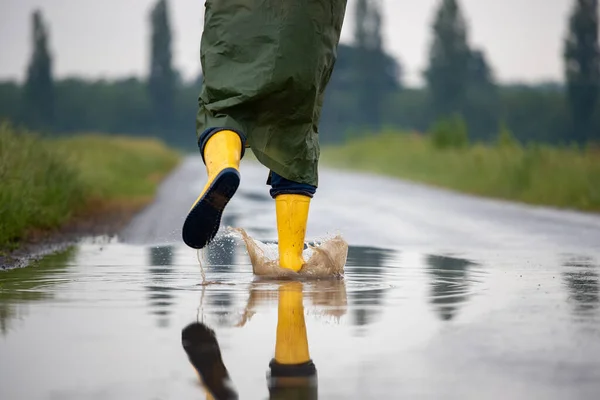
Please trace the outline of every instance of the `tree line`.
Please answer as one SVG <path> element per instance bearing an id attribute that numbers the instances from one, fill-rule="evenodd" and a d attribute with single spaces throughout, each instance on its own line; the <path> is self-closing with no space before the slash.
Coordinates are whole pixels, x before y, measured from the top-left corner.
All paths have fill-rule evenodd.
<path id="1" fill-rule="evenodd" d="M 436 124 L 452 118 L 462 119 L 472 141 L 494 141 L 499 132 L 508 130 L 521 142 L 576 143 L 600 142 L 600 53 L 598 41 L 598 0 L 574 0 L 572 12 L 568 19 L 563 55 L 565 84 L 553 83 L 542 85 L 503 85 L 498 83 L 484 51 L 470 45 L 468 28 L 458 0 L 440 0 L 432 27 L 433 39 L 429 49 L 428 65 L 424 74 L 426 84 L 421 88 L 405 87 L 401 62 L 385 52 L 382 37 L 382 6 L 380 0 L 357 0 L 353 11 L 356 21 L 353 44 L 340 44 L 336 66 L 327 91 L 319 128 L 323 142 L 332 143 L 341 142 L 354 135 L 374 134 L 384 129 L 428 131 Z M 53 56 L 48 51 L 50 39 L 46 23 L 40 10 L 32 13 L 32 53 L 24 84 L 10 81 L 0 83 L 0 117 L 48 134 L 67 134 L 85 131 L 157 136 L 174 145 L 188 148 L 195 140 L 195 117 L 202 80 L 201 74 L 191 82 L 182 80 L 172 61 L 172 34 L 167 0 L 158 0 L 149 14 L 151 56 L 148 76 L 96 81 L 75 78 L 55 79 L 53 75 Z"/>

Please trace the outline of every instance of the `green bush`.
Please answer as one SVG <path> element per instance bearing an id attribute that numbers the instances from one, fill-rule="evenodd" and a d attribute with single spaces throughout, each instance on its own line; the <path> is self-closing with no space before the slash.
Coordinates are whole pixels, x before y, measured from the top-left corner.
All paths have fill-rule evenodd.
<path id="1" fill-rule="evenodd" d="M 467 146 L 469 142 L 468 137 L 468 132 L 465 120 L 461 115 L 454 115 L 452 116 L 438 120 L 431 129 L 431 134 L 432 142 L 435 148 L 440 149 L 463 148 Z"/>
<path id="2" fill-rule="evenodd" d="M 497 143 L 496 143 L 499 148 L 509 149 L 513 149 L 519 147 L 519 143 L 516 139 L 511 130 L 507 127 L 505 123 L 502 123 L 497 137 Z"/>

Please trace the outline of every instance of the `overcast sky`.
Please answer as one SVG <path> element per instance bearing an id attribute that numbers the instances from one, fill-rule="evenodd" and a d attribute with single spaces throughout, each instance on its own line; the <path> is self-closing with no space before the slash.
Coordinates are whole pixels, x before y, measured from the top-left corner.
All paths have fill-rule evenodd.
<path id="1" fill-rule="evenodd" d="M 41 8 L 50 26 L 51 47 L 54 57 L 55 74 L 59 77 L 67 75 L 108 78 L 147 74 L 148 42 L 148 12 L 154 0 L 0 0 L 0 79 L 13 78 L 22 79 L 30 53 L 30 12 L 37 7 Z M 561 51 L 568 17 L 573 0 L 459 0 L 469 24 L 471 43 L 484 49 L 499 81 L 527 81 L 562 80 Z M 405 69 L 407 83 L 421 83 L 421 71 L 425 68 L 428 48 L 431 39 L 430 26 L 439 0 L 383 0 L 385 11 L 384 29 L 387 50 L 400 60 Z M 175 63 L 186 79 L 194 76 L 200 71 L 199 44 L 202 31 L 203 0 L 170 0 L 171 21 L 175 37 Z M 350 0 L 341 41 L 348 42 L 352 40 L 353 13 L 354 0 Z"/>

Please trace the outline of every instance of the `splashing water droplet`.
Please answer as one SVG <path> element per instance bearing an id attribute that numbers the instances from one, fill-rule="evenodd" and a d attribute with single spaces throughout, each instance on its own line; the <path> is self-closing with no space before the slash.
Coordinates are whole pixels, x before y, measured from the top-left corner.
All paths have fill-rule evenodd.
<path id="1" fill-rule="evenodd" d="M 348 244 L 340 235 L 315 241 L 313 245 L 309 244 L 303 252 L 303 257 L 306 262 L 300 271 L 296 272 L 279 267 L 278 245 L 270 243 L 269 244 L 261 242 L 252 238 L 241 228 L 230 228 L 230 232 L 239 234 L 237 235 L 243 239 L 252 264 L 254 274 L 261 277 L 284 278 L 291 278 L 295 277 L 306 278 L 314 278 L 337 277 L 343 276 L 348 252 Z"/>

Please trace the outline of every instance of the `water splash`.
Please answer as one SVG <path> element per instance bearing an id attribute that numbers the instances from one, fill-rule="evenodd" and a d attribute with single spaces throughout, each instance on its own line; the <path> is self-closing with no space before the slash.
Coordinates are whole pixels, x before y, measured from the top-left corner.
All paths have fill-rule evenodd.
<path id="1" fill-rule="evenodd" d="M 204 259 L 204 255 L 201 249 L 198 249 L 197 252 L 197 260 L 199 264 L 201 272 L 202 281 L 202 285 L 205 285 L 206 283 L 206 275 L 203 266 L 202 259 Z"/>
<path id="2" fill-rule="evenodd" d="M 207 281 L 206 278 L 206 273 L 203 264 L 203 260 L 206 261 L 206 254 L 204 250 L 205 249 L 198 249 L 197 252 L 197 260 L 200 268 L 202 280 L 202 282 L 198 285 L 203 287 L 211 285 L 234 285 L 234 283 L 226 283 L 219 281 Z"/>
<path id="3" fill-rule="evenodd" d="M 323 278 L 340 277 L 344 275 L 344 267 L 346 263 L 348 251 L 348 243 L 339 235 L 324 240 L 308 246 L 303 252 L 303 256 L 306 262 L 300 271 L 296 272 L 286 269 L 280 267 L 278 261 L 277 244 L 266 244 L 252 238 L 241 228 L 230 228 L 230 231 L 239 234 L 245 243 L 247 251 L 251 261 L 254 275 L 262 277 L 275 278 Z"/>

